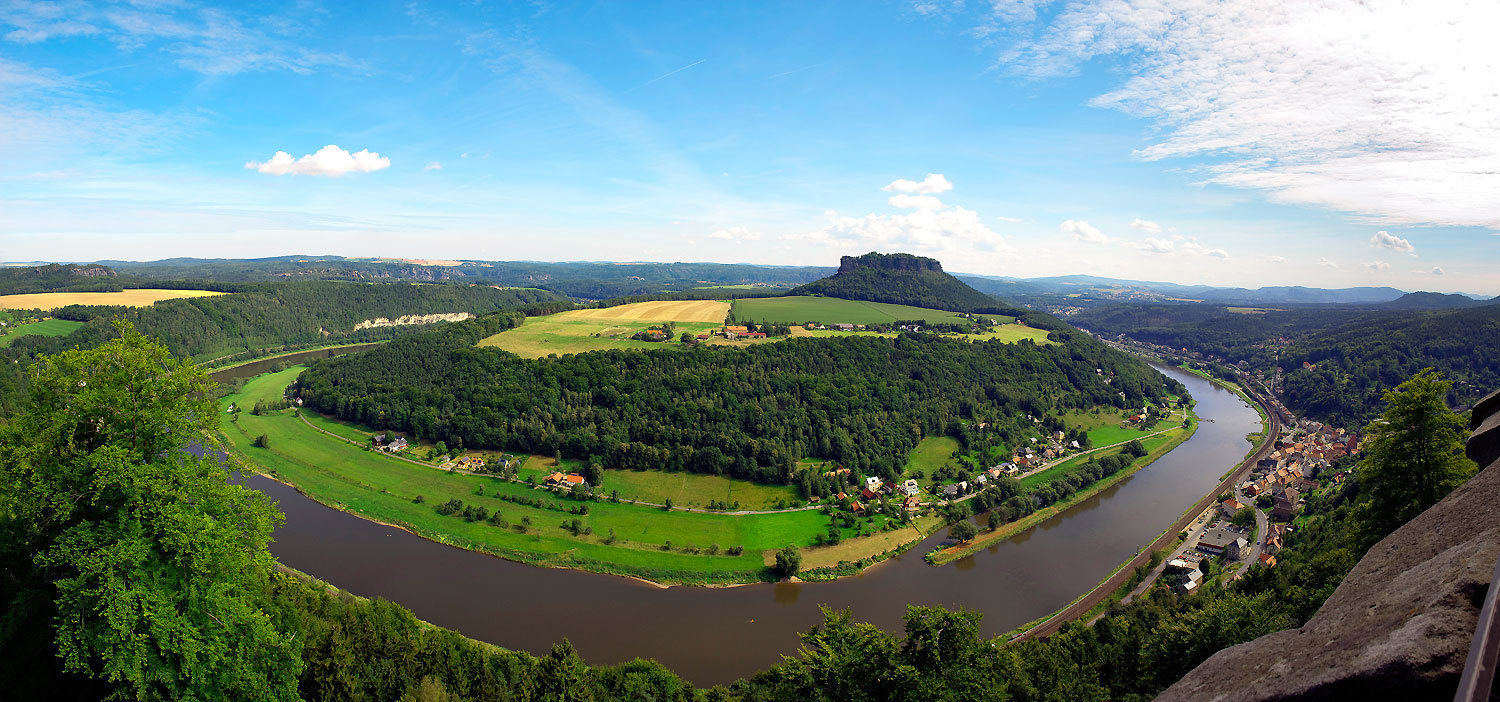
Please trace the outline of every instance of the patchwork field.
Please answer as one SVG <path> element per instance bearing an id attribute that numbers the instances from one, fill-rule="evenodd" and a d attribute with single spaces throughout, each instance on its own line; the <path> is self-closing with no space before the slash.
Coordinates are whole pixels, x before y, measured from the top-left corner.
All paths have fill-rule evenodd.
<path id="1" fill-rule="evenodd" d="M 128 289 L 118 292 L 67 292 L 8 295 L 0 296 L 0 308 L 15 309 L 35 309 L 50 310 L 69 305 L 105 305 L 139 307 L 151 305 L 162 300 L 220 295 L 225 293 L 203 290 L 137 289 Z"/>
<path id="2" fill-rule="evenodd" d="M 7 347 L 20 337 L 30 335 L 53 336 L 65 336 L 82 326 L 83 322 L 57 319 L 47 319 L 39 321 L 21 325 L 15 327 L 0 337 L 0 347 Z"/>
<path id="3" fill-rule="evenodd" d="M 432 539 L 531 563 L 641 576 L 665 582 L 715 582 L 755 580 L 762 576 L 763 551 L 791 544 L 810 545 L 816 535 L 826 530 L 828 519 L 816 510 L 739 516 L 666 510 L 605 501 L 588 503 L 588 514 L 571 514 L 566 509 L 582 504 L 540 489 L 488 477 L 451 473 L 371 451 L 317 431 L 292 409 L 256 416 L 245 410 L 233 421 L 225 414 L 222 428 L 230 449 L 321 502 L 377 520 L 400 525 Z M 296 367 L 254 378 L 223 402 L 248 408 L 258 400 L 274 400 L 304 367 Z M 452 499 L 504 515 L 504 525 L 438 514 L 434 508 Z M 666 494 L 677 490 L 665 473 L 612 471 L 609 480 L 635 476 L 638 491 Z M 575 519 L 592 532 L 576 535 L 559 525 Z M 544 507 L 518 504 L 506 498 L 541 499 Z M 724 552 L 734 545 L 746 549 L 736 557 Z M 251 445 L 264 434 L 266 448 Z M 336 432 L 353 439 L 346 425 Z M 732 499 L 735 493 L 726 486 L 723 496 Z"/>
<path id="4" fill-rule="evenodd" d="M 723 323 L 731 305 L 727 302 L 718 300 L 688 300 L 684 301 L 650 301 L 597 309 L 574 310 L 557 315 L 573 319 L 590 319 L 648 321 L 703 322 Z"/>
<path id="5" fill-rule="evenodd" d="M 676 348 L 675 342 L 653 342 L 630 339 L 633 334 L 667 321 L 676 323 L 676 333 L 689 332 L 697 334 L 721 327 L 729 308 L 729 303 L 715 300 L 701 301 L 652 301 L 599 309 L 576 310 L 540 317 L 527 318 L 521 326 L 492 336 L 480 341 L 479 346 L 499 348 L 524 357 L 537 358 L 553 354 L 563 354 L 615 349 L 646 349 Z"/>

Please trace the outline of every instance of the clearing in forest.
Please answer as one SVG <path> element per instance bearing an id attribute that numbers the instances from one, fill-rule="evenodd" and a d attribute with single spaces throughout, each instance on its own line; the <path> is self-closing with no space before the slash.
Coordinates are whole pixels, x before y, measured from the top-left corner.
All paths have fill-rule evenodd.
<path id="1" fill-rule="evenodd" d="M 8 295 L 0 296 L 0 308 L 13 309 L 35 309 L 50 310 L 69 305 L 97 305 L 143 307 L 168 299 L 212 296 L 226 293 L 204 290 L 148 289 L 127 289 L 119 292 L 63 292 Z"/>

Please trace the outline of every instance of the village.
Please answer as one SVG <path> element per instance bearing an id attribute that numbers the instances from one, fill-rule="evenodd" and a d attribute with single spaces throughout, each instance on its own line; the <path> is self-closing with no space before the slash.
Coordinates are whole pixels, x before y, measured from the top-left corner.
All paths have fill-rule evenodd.
<path id="1" fill-rule="evenodd" d="M 1236 486 L 1234 495 L 1220 495 L 1222 499 L 1198 516 L 1183 535 L 1182 544 L 1167 561 L 1161 577 L 1179 594 L 1190 594 L 1202 586 L 1208 573 L 1223 574 L 1229 581 L 1241 576 L 1252 564 L 1274 569 L 1287 535 L 1293 531 L 1308 496 L 1318 492 L 1336 490 L 1348 477 L 1349 469 L 1338 461 L 1358 453 L 1361 439 L 1355 434 L 1308 419 L 1296 419 L 1285 424 L 1272 452 L 1256 464 L 1250 476 Z"/>

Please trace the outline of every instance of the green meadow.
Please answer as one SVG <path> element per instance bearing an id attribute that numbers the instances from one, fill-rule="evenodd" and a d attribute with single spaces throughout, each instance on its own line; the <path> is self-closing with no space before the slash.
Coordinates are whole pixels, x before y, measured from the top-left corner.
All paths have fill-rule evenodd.
<path id="1" fill-rule="evenodd" d="M 0 336 L 0 347 L 10 346 L 17 338 L 28 335 L 55 336 L 66 336 L 82 326 L 82 322 L 58 319 L 47 319 L 19 325 L 9 330 L 4 336 Z"/>
<path id="2" fill-rule="evenodd" d="M 763 551 L 788 545 L 811 546 L 815 535 L 826 530 L 828 519 L 817 510 L 750 515 L 685 512 L 602 501 L 582 503 L 539 488 L 495 478 L 449 472 L 378 453 L 317 431 L 307 421 L 362 444 L 369 434 L 295 409 L 255 415 L 248 411 L 224 416 L 223 433 L 229 448 L 275 478 L 291 484 L 318 501 L 378 521 L 395 524 L 431 539 L 526 562 L 642 577 L 660 582 L 718 583 L 754 581 L 764 577 Z M 275 400 L 304 367 L 297 367 L 253 378 L 223 402 L 251 408 L 257 400 Z M 435 508 L 453 498 L 503 515 L 505 526 L 438 514 Z M 688 482 L 671 483 L 669 473 L 633 473 L 637 494 L 668 494 L 691 486 Z M 774 489 L 750 485 L 741 500 L 766 500 Z M 593 533 L 576 535 L 560 526 L 575 519 Z M 543 500 L 543 508 L 509 502 L 505 497 Z M 719 486 L 727 499 L 737 494 L 732 486 Z M 565 511 L 586 504 L 589 513 L 581 515 Z M 733 557 L 724 552 L 737 545 L 745 551 Z M 265 435 L 266 448 L 253 446 L 256 438 Z M 623 477 L 623 471 L 611 471 L 614 481 Z M 705 494 L 700 501 L 720 498 Z"/>

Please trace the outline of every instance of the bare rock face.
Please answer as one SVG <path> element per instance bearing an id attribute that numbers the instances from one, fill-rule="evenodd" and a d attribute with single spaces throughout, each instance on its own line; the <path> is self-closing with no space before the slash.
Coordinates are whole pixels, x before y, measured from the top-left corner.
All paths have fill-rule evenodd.
<path id="1" fill-rule="evenodd" d="M 1216 653 L 1163 693 L 1158 700 L 1404 699 L 1451 699 L 1465 663 L 1483 600 L 1500 554 L 1500 422 L 1500 392 L 1476 405 L 1468 453 L 1482 466 L 1481 472 L 1442 501 L 1374 546 L 1309 622 L 1301 628 L 1274 633 Z"/>

